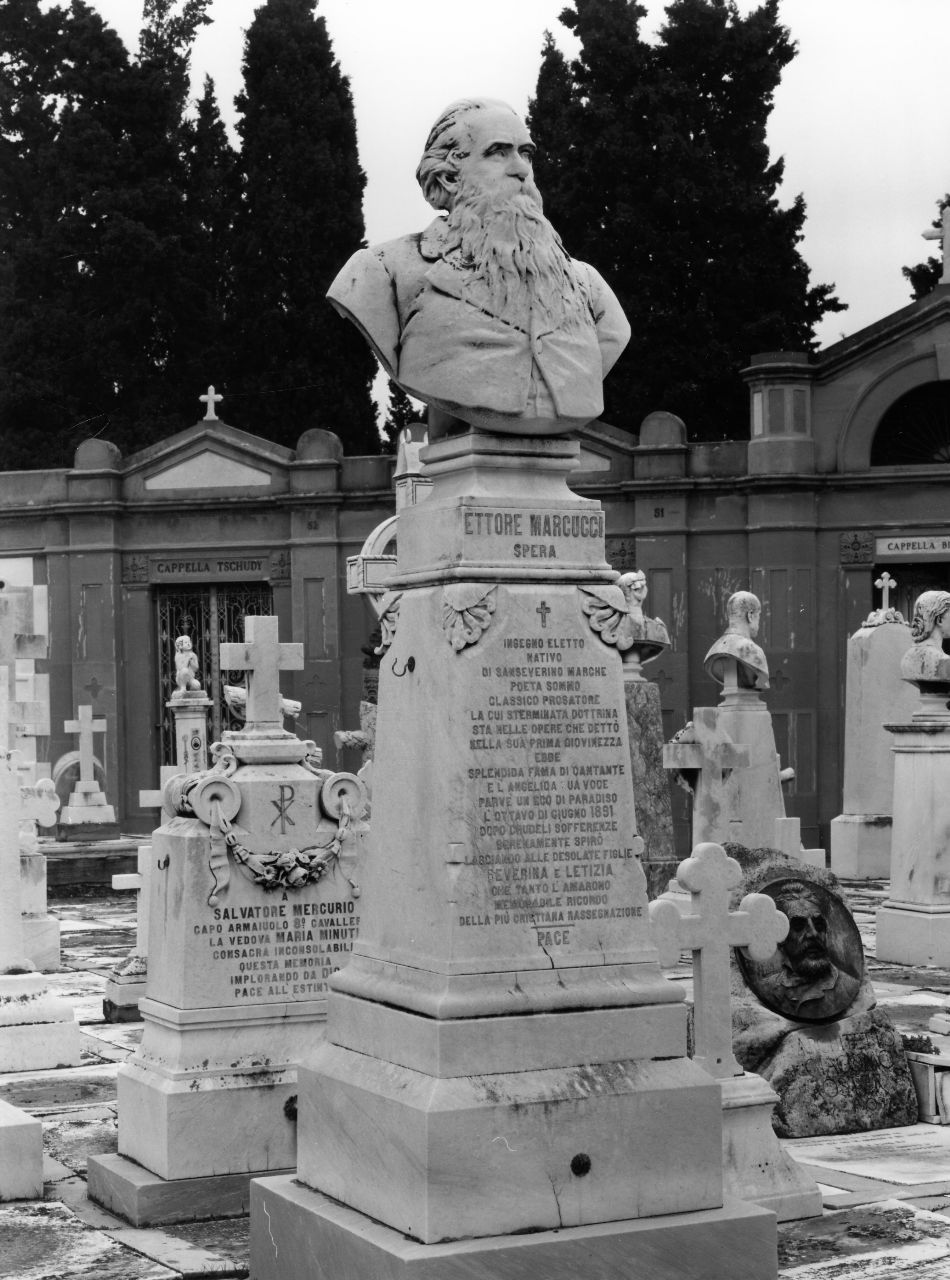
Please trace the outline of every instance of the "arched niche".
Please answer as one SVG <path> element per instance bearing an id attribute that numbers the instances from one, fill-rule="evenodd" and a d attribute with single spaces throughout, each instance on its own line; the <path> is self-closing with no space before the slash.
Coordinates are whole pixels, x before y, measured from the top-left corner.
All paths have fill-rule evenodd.
<path id="1" fill-rule="evenodd" d="M 924 383 L 906 392 L 890 405 L 881 418 L 872 440 L 870 459 L 870 467 L 950 465 L 950 382 L 934 381 Z"/>
<path id="2" fill-rule="evenodd" d="M 917 388 L 939 381 L 936 354 L 932 350 L 928 353 L 916 354 L 891 367 L 866 386 L 855 403 L 839 439 L 837 459 L 837 470 L 845 472 L 864 471 L 870 469 L 872 447 L 875 435 L 886 412 L 903 397 Z"/>

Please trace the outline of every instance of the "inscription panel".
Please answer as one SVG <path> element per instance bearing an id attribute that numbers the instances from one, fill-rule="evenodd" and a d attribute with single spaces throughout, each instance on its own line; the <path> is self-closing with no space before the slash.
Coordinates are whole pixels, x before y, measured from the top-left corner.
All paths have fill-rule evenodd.
<path id="1" fill-rule="evenodd" d="M 629 938 L 631 922 L 644 917 L 644 902 L 637 885 L 639 842 L 635 836 L 622 683 L 610 665 L 614 655 L 580 619 L 576 595 L 553 590 L 547 597 L 526 596 L 532 607 L 516 610 L 511 626 L 490 630 L 473 653 L 478 671 L 470 681 L 464 707 L 468 752 L 465 781 L 472 836 L 460 857 L 473 868 L 477 910 L 459 910 L 456 923 L 461 930 L 522 926 L 532 930 L 535 943 L 557 963 L 571 963 L 571 955 L 603 944 L 603 938 Z"/>

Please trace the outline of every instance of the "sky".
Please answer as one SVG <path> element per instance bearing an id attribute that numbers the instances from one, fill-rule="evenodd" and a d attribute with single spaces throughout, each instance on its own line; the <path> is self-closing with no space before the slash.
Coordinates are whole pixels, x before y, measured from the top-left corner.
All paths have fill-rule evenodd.
<path id="1" fill-rule="evenodd" d="M 945 87 L 947 51 L 950 47 L 950 0 L 780 0 L 780 15 L 798 45 L 798 55 L 784 71 L 768 129 L 772 158 L 785 157 L 782 205 L 803 193 L 808 213 L 801 250 L 814 283 L 833 283 L 850 310 L 827 317 L 816 332 L 824 346 L 908 304 L 911 296 L 900 269 L 938 252 L 920 237 L 936 215 L 936 201 L 950 189 L 950 114 Z M 350 79 L 355 106 L 361 162 L 367 175 L 365 215 L 370 244 L 420 229 L 432 218 L 412 176 L 430 125 L 450 100 L 475 94 L 502 98 L 522 112 L 535 88 L 544 33 L 548 29 L 567 56 L 577 52 L 575 39 L 557 20 L 566 0 L 320 0 L 317 12 L 325 17 L 337 58 Z M 214 77 L 223 116 L 233 121 L 233 96 L 239 91 L 243 34 L 261 0 L 212 0 L 212 25 L 201 32 L 193 56 L 196 93 L 206 72 Z M 136 43 L 142 8 L 140 0 L 89 0 L 131 47 Z M 649 13 L 641 28 L 647 36 L 663 22 L 665 0 L 644 0 Z M 743 14 L 756 6 L 748 0 L 737 0 Z"/>

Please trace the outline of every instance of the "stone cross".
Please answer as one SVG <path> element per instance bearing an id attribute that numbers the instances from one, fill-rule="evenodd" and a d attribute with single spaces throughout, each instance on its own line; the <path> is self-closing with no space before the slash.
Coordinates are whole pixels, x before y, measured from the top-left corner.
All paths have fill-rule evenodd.
<path id="1" fill-rule="evenodd" d="M 680 885 L 692 893 L 692 911 L 682 913 L 673 901 L 661 898 L 649 904 L 650 924 L 662 965 L 669 967 L 675 964 L 682 948 L 693 952 L 695 1041 L 694 1060 L 717 1079 L 744 1074 L 733 1053 L 730 988 L 730 947 L 744 947 L 754 960 L 767 960 L 789 931 L 788 919 L 767 895 L 754 893 L 744 896 L 737 911 L 729 911 L 730 890 L 741 881 L 741 865 L 726 855 L 721 845 L 706 843 L 696 846 L 690 858 L 680 863 L 675 877 Z"/>
<path id="2" fill-rule="evenodd" d="M 889 595 L 891 588 L 895 588 L 898 584 L 885 569 L 880 578 L 875 581 L 874 586 L 882 591 L 882 611 L 886 611 L 890 608 Z"/>
<path id="3" fill-rule="evenodd" d="M 206 412 L 203 420 L 208 421 L 218 421 L 216 410 L 216 404 L 223 400 L 223 395 L 215 393 L 215 389 L 213 385 L 209 385 L 208 389 L 206 394 L 199 396 L 199 400 L 206 404 Z"/>
<path id="4" fill-rule="evenodd" d="M 247 672 L 246 731 L 265 726 L 273 730 L 283 730 L 283 716 L 279 686 L 279 671 L 284 670 L 300 670 L 304 668 L 303 646 L 299 643 L 278 643 L 278 619 L 274 616 L 249 616 L 245 617 L 245 641 L 241 643 L 223 643 L 219 646 L 220 666 L 226 670 L 243 670 Z"/>
<path id="5" fill-rule="evenodd" d="M 939 284 L 950 284 L 950 244 L 950 204 L 941 210 L 941 228 L 929 228 L 922 233 L 922 237 L 928 240 L 939 240 L 941 244 L 943 268 Z"/>
<path id="6" fill-rule="evenodd" d="M 91 705 L 81 705 L 78 709 L 78 719 L 64 722 L 64 732 L 79 735 L 79 781 L 84 782 L 95 782 L 94 764 L 93 733 L 106 731 L 107 723 L 104 718 L 94 719 Z"/>

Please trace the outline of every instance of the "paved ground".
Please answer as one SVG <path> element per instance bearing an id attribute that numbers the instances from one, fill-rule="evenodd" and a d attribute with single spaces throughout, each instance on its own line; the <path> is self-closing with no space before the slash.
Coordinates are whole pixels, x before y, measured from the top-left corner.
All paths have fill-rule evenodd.
<path id="1" fill-rule="evenodd" d="M 63 923 L 63 967 L 49 982 L 74 1005 L 83 1033 L 83 1063 L 78 1069 L 0 1076 L 0 1097 L 42 1118 L 45 1134 L 46 1184 L 44 1201 L 0 1206 L 0 1276 L 22 1280 L 180 1280 L 184 1277 L 247 1277 L 247 1219 L 226 1220 L 144 1230 L 135 1229 L 92 1204 L 85 1195 L 85 1162 L 91 1154 L 117 1149 L 116 1070 L 139 1040 L 141 1024 L 110 1025 L 102 1022 L 102 994 L 109 967 L 130 950 L 134 939 L 134 894 L 94 891 L 50 900 L 50 909 Z M 780 1275 L 801 1280 L 911 1280 L 950 1280 L 950 1126 L 920 1125 L 879 1134 L 790 1143 L 791 1152 L 811 1169 L 824 1190 L 825 1216 L 779 1228 Z M 874 957 L 873 911 L 886 894 L 884 883 L 848 887 L 878 996 L 902 1032 L 925 1032 L 930 1014 L 950 1005 L 950 972 L 878 965 Z M 950 1042 L 943 1042 L 950 1061 Z"/>

